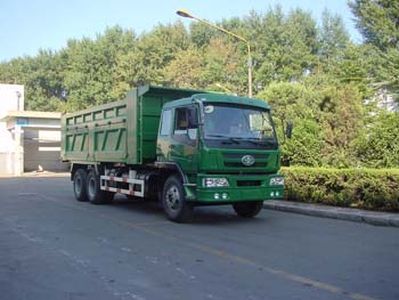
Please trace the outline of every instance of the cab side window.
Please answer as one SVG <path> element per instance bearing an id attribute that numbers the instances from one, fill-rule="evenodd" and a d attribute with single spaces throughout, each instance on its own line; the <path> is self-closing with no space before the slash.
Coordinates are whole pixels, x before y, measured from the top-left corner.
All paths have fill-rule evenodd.
<path id="1" fill-rule="evenodd" d="M 163 136 L 167 136 L 170 134 L 172 122 L 172 112 L 169 108 L 169 110 L 165 110 L 162 115 L 162 119 L 161 126 L 160 135 Z"/>
<path id="2" fill-rule="evenodd" d="M 180 135 L 187 134 L 188 125 L 188 119 L 187 108 L 176 108 L 175 113 L 175 126 L 174 135 Z"/>

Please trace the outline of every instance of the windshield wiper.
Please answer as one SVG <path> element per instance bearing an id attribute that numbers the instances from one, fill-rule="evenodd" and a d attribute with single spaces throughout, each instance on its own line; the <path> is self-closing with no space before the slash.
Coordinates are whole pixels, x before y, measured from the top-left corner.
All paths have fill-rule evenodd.
<path id="1" fill-rule="evenodd" d="M 250 142 L 257 145 L 264 145 L 262 146 L 269 145 L 276 145 L 276 141 L 274 139 L 260 140 L 257 138 L 250 137 L 246 139 Z"/>
<path id="2" fill-rule="evenodd" d="M 260 145 L 264 146 L 269 145 L 276 145 L 276 141 L 274 139 L 262 140 L 258 139 L 260 138 L 248 137 L 234 137 L 234 139 L 248 142 L 256 145 Z"/>
<path id="3" fill-rule="evenodd" d="M 215 137 L 222 138 L 226 139 L 232 143 L 239 144 L 240 144 L 240 142 L 237 138 L 224 135 L 213 134 L 209 134 L 205 136 L 210 137 Z"/>

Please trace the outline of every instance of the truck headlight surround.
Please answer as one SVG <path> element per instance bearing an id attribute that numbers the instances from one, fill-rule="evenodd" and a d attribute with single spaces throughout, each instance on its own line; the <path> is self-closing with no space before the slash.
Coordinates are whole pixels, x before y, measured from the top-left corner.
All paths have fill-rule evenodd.
<path id="1" fill-rule="evenodd" d="M 206 187 L 227 187 L 229 186 L 229 182 L 228 182 L 227 178 L 204 178 L 203 181 L 203 186 Z"/>
<path id="2" fill-rule="evenodd" d="M 273 177 L 270 179 L 270 183 L 268 183 L 272 186 L 284 185 L 284 177 Z"/>

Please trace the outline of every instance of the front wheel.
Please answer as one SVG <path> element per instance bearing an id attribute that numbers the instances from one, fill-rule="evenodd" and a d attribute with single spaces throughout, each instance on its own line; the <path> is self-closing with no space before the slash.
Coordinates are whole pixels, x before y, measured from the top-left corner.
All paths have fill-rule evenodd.
<path id="1" fill-rule="evenodd" d="M 233 208 L 237 215 L 242 216 L 240 217 L 248 218 L 255 217 L 261 210 L 263 206 L 263 201 L 256 201 L 258 202 L 253 202 L 237 203 L 233 204 Z"/>
<path id="2" fill-rule="evenodd" d="M 163 208 L 168 218 L 173 221 L 179 223 L 184 222 L 190 219 L 192 215 L 193 207 L 185 199 L 184 191 L 183 186 L 180 180 L 175 176 L 170 176 L 166 181 L 164 185 L 162 196 L 162 202 Z"/>

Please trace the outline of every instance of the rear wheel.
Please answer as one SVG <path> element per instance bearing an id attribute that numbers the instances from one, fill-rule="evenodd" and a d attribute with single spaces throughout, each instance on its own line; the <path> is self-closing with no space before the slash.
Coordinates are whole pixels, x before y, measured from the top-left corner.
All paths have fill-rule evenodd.
<path id="1" fill-rule="evenodd" d="M 253 202 L 237 203 L 233 204 L 233 208 L 237 214 L 238 215 L 242 217 L 249 218 L 256 216 L 261 210 L 263 206 L 263 201 L 256 201 L 258 202 Z"/>
<path id="2" fill-rule="evenodd" d="M 73 183 L 74 193 L 76 200 L 81 201 L 81 202 L 88 201 L 87 194 L 87 174 L 85 170 L 83 169 L 77 169 L 73 177 Z"/>
<path id="3" fill-rule="evenodd" d="M 162 196 L 162 202 L 163 208 L 169 220 L 171 220 L 179 223 L 188 221 L 192 216 L 193 210 L 193 206 L 187 202 L 185 198 L 183 186 L 180 180 L 175 176 L 170 176 L 166 181 L 164 185 Z"/>
<path id="4" fill-rule="evenodd" d="M 90 203 L 95 204 L 104 204 L 109 203 L 113 200 L 114 193 L 109 192 L 101 190 L 100 187 L 100 176 L 93 170 L 91 170 L 88 175 L 87 178 L 87 196 Z"/>

